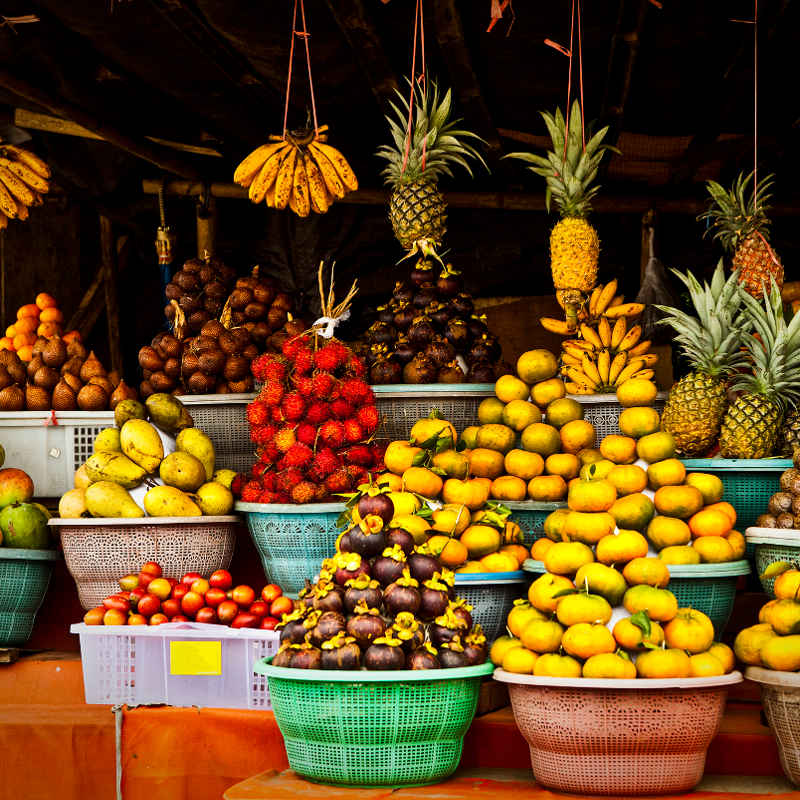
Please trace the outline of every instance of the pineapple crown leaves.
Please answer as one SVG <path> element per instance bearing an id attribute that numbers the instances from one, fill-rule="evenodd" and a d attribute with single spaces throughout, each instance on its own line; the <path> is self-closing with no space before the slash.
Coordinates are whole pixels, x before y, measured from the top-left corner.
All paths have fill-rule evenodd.
<path id="1" fill-rule="evenodd" d="M 706 187 L 711 197 L 711 204 L 708 210 L 698 216 L 698 221 L 706 221 L 708 225 L 707 233 L 713 231 L 713 240 L 719 240 L 726 252 L 734 252 L 739 244 L 755 233 L 759 233 L 768 240 L 770 221 L 767 216 L 773 183 L 774 175 L 770 174 L 760 180 L 754 193 L 750 187 L 755 173 L 740 173 L 729 190 L 714 180 L 707 181 Z"/>
<path id="2" fill-rule="evenodd" d="M 676 308 L 660 305 L 655 306 L 666 315 L 658 323 L 672 326 L 676 333 L 675 340 L 680 344 L 685 355 L 694 366 L 710 376 L 723 378 L 734 371 L 746 365 L 746 357 L 740 349 L 743 338 L 752 325 L 743 305 L 744 292 L 738 279 L 738 271 L 734 271 L 726 280 L 721 260 L 715 269 L 710 285 L 706 281 L 702 286 L 692 273 L 673 272 L 686 286 L 697 317 L 692 316 Z"/>
<path id="3" fill-rule="evenodd" d="M 591 136 L 590 124 L 590 137 L 584 150 L 581 126 L 582 121 L 580 102 L 576 99 L 571 108 L 568 131 L 565 118 L 560 109 L 553 114 L 541 112 L 552 142 L 552 150 L 545 156 L 524 152 L 509 153 L 503 158 L 515 158 L 532 165 L 528 169 L 546 179 L 546 206 L 549 213 L 553 199 L 562 217 L 586 217 L 591 209 L 591 201 L 601 188 L 597 185 L 592 185 L 597 176 L 598 170 L 606 151 L 621 153 L 618 149 L 602 142 L 608 131 L 607 125 Z"/>
<path id="4" fill-rule="evenodd" d="M 460 165 L 474 178 L 468 159 L 475 159 L 488 170 L 488 166 L 480 152 L 469 140 L 485 145 L 484 140 L 475 133 L 459 127 L 460 119 L 452 119 L 452 94 L 450 88 L 441 96 L 436 81 L 428 81 L 424 89 L 417 85 L 414 90 L 414 115 L 408 160 L 403 170 L 407 137 L 407 128 L 409 113 L 409 100 L 396 90 L 400 104 L 389 103 L 394 114 L 386 115 L 394 145 L 382 145 L 375 154 L 388 162 L 382 173 L 386 184 L 393 187 L 414 181 L 436 181 L 443 174 L 452 177 L 451 165 Z M 426 162 L 423 169 L 423 143 Z"/>

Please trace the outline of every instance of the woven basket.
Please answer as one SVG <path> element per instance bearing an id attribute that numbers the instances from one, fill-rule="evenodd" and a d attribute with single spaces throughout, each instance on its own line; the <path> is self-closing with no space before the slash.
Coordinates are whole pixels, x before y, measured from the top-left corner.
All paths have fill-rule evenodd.
<path id="1" fill-rule="evenodd" d="M 454 669 L 381 672 L 367 671 L 305 670 L 275 667 L 263 660 L 255 664 L 255 673 L 268 675 L 269 690 L 276 721 L 283 736 L 290 767 L 299 774 L 313 781 L 329 784 L 372 786 L 411 786 L 440 782 L 454 772 L 460 761 L 464 736 L 474 716 L 482 677 L 492 673 L 492 664 Z"/>
<path id="2" fill-rule="evenodd" d="M 617 399 L 616 394 L 570 395 L 568 397 L 578 402 L 583 406 L 584 418 L 592 424 L 596 433 L 596 440 L 597 444 L 607 435 L 620 433 L 618 420 L 623 408 Z M 659 413 L 663 410 L 668 393 L 659 392 L 657 396 L 654 406 Z"/>
<path id="3" fill-rule="evenodd" d="M 529 547 L 538 539 L 544 536 L 544 523 L 549 514 L 556 509 L 567 507 L 566 503 L 556 502 L 514 501 L 502 501 L 505 506 L 511 509 L 512 513 L 511 519 L 523 529 L 525 544 Z"/>
<path id="4" fill-rule="evenodd" d="M 514 600 L 524 595 L 528 581 L 522 571 L 501 573 L 467 573 L 455 574 L 455 594 L 473 606 L 472 616 L 473 622 L 481 625 L 489 643 L 500 635 L 504 629 L 507 616 L 513 606 Z"/>
<path id="5" fill-rule="evenodd" d="M 54 562 L 61 558 L 57 551 L 47 550 L 34 550 L 11 548 L 0 548 L 0 647 L 16 647 L 24 645 L 30 636 L 34 625 L 35 615 L 42 603 L 48 587 Z"/>
<path id="6" fill-rule="evenodd" d="M 746 530 L 746 538 L 749 546 L 753 546 L 754 554 L 755 570 L 760 579 L 764 592 L 774 598 L 774 577 L 770 578 L 761 577 L 767 567 L 772 563 L 778 561 L 796 562 L 800 561 L 800 530 L 751 527 Z"/>
<path id="7" fill-rule="evenodd" d="M 762 703 L 770 727 L 777 741 L 780 761 L 787 778 L 795 785 L 800 786 L 800 674 L 792 672 L 784 672 L 749 666 L 745 673 L 745 678 L 761 684 Z"/>
<path id="8" fill-rule="evenodd" d="M 495 679 L 508 684 L 516 724 L 529 746 L 533 773 L 537 782 L 556 791 L 593 795 L 650 795 L 674 793 L 691 790 L 702 779 L 707 750 L 719 727 L 728 687 L 743 681 L 740 672 L 713 678 L 663 680 L 645 679 L 618 680 L 548 678 L 508 673 L 499 668 L 494 674 Z"/>
<path id="9" fill-rule="evenodd" d="M 245 514 L 248 529 L 261 558 L 268 581 L 280 585 L 286 594 L 294 596 L 304 588 L 306 578 L 312 580 L 318 573 L 323 559 L 334 555 L 336 539 L 340 532 L 335 523 L 345 508 L 344 504 L 330 503 L 296 505 L 286 504 L 261 504 L 238 502 L 234 508 Z"/>
<path id="10" fill-rule="evenodd" d="M 127 519 L 108 518 L 86 519 L 51 519 L 48 524 L 54 527 L 60 536 L 67 567 L 77 585 L 81 605 L 87 610 L 102 604 L 104 598 L 119 590 L 118 579 L 126 574 L 137 573 L 142 565 L 149 560 L 157 561 L 167 576 L 178 577 L 191 570 L 206 575 L 216 570 L 227 568 L 231 562 L 239 519 L 234 516 L 202 517 L 150 517 Z"/>

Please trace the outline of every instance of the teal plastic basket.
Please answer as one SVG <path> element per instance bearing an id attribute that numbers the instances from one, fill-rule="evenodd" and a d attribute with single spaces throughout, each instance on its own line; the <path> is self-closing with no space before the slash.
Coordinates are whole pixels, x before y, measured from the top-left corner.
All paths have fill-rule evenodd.
<path id="1" fill-rule="evenodd" d="M 558 502 L 514 501 L 502 501 L 504 505 L 512 511 L 511 520 L 517 523 L 521 528 L 524 534 L 524 542 L 529 548 L 535 541 L 544 536 L 544 521 L 555 510 L 568 507 L 566 503 Z"/>
<path id="2" fill-rule="evenodd" d="M 513 606 L 514 600 L 524 595 L 528 581 L 523 571 L 500 573 L 467 573 L 455 574 L 455 589 L 457 596 L 461 597 L 473 607 L 472 615 L 473 622 L 481 625 L 489 643 L 498 637 L 504 630 L 507 616 Z"/>
<path id="3" fill-rule="evenodd" d="M 261 558 L 268 582 L 279 584 L 286 594 L 294 596 L 304 588 L 306 579 L 312 580 L 318 574 L 323 560 L 334 554 L 336 539 L 339 533 L 335 522 L 345 509 L 344 504 L 335 503 L 298 505 L 280 504 L 260 504 L 237 502 L 235 508 L 245 515 L 248 529 Z"/>
<path id="4" fill-rule="evenodd" d="M 534 579 L 540 575 L 545 574 L 547 570 L 544 564 L 541 560 L 527 559 L 523 563 L 522 568 L 524 572 L 532 575 Z"/>
<path id="5" fill-rule="evenodd" d="M 301 776 L 320 783 L 353 786 L 410 786 L 438 783 L 454 772 L 460 761 L 464 736 L 475 714 L 481 680 L 493 671 L 492 663 L 457 669 L 383 672 L 367 671 L 303 670 L 271 666 L 267 658 L 255 663 L 255 673 L 268 676 L 270 695 L 276 720 L 284 739 L 290 767 Z"/>
<path id="6" fill-rule="evenodd" d="M 35 619 L 35 615 L 42 603 L 48 587 L 54 562 L 60 559 L 59 552 L 48 550 L 32 550 L 0 547 L 0 647 L 18 647 L 24 645 L 30 637 Z"/>
<path id="7" fill-rule="evenodd" d="M 786 529 L 776 529 L 752 527 L 747 529 L 746 534 L 748 545 L 754 547 L 755 570 L 759 578 L 764 591 L 772 598 L 774 597 L 774 584 L 775 578 L 765 578 L 761 576 L 769 565 L 778 561 L 783 561 L 794 563 L 800 561 L 800 530 Z"/>

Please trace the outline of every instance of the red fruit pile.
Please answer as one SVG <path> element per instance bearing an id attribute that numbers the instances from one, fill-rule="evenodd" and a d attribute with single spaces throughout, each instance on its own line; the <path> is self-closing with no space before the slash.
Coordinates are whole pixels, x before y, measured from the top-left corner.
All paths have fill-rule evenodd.
<path id="1" fill-rule="evenodd" d="M 86 625 L 157 625 L 169 622 L 197 622 L 227 625 L 233 628 L 259 628 L 272 631 L 284 615 L 294 611 L 294 601 L 282 594 L 282 589 L 274 584 L 266 585 L 258 596 L 249 585 L 234 586 L 231 574 L 226 570 L 217 570 L 206 579 L 196 572 L 186 573 L 180 580 L 163 577 L 161 565 L 151 561 L 143 565 L 139 573 L 125 576 L 119 580 L 121 591 L 106 598 L 102 605 L 88 611 L 83 618 Z"/>
<path id="2" fill-rule="evenodd" d="M 281 354 L 265 354 L 255 359 L 251 365 L 253 377 L 262 384 L 261 391 L 247 409 L 251 440 L 256 444 L 257 461 L 248 476 L 239 476 L 232 487 L 243 501 L 258 503 L 311 503 L 335 499 L 334 495 L 349 492 L 383 469 L 383 448 L 371 440 L 380 422 L 373 393 L 365 379 L 366 369 L 362 361 L 345 345 L 334 339 L 325 341 L 315 349 L 315 336 L 306 335 L 285 341 Z"/>

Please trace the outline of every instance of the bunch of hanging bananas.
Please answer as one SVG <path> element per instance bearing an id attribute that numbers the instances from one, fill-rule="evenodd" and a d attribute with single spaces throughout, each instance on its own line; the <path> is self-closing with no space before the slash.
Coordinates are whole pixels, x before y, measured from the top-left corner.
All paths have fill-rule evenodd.
<path id="1" fill-rule="evenodd" d="M 326 126 L 321 126 L 317 131 L 287 132 L 285 137 L 271 136 L 269 143 L 261 146 L 247 156 L 234 171 L 234 182 L 249 189 L 249 199 L 254 203 L 266 202 L 269 207 L 279 209 L 289 208 L 301 217 L 307 217 L 311 211 L 321 214 L 326 212 L 335 200 L 343 198 L 347 192 L 358 189 L 358 181 L 348 162 L 338 150 L 327 144 Z"/>
<path id="2" fill-rule="evenodd" d="M 577 317 L 578 323 L 596 324 L 602 318 L 617 320 L 621 318 L 634 319 L 644 311 L 645 305 L 641 303 L 631 302 L 625 303 L 622 295 L 616 293 L 619 284 L 615 278 L 607 284 L 595 286 L 591 293 L 578 311 Z M 539 322 L 547 331 L 566 336 L 574 335 L 576 331 L 574 327 L 570 327 L 566 320 L 561 320 L 550 317 L 542 317 Z"/>
<path id="3" fill-rule="evenodd" d="M 10 219 L 28 219 L 30 206 L 43 204 L 42 195 L 49 191 L 50 168 L 43 160 L 29 151 L 13 145 L 0 144 L 0 229 L 6 228 Z"/>

